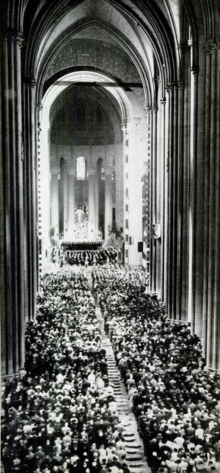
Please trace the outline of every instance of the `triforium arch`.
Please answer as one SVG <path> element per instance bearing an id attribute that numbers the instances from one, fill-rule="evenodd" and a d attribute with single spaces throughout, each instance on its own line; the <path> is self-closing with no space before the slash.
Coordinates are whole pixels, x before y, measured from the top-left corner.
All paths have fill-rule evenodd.
<path id="1" fill-rule="evenodd" d="M 17 372 L 24 363 L 24 322 L 35 317 L 35 304 L 38 282 L 38 255 L 42 238 L 39 222 L 45 212 L 43 200 L 37 209 L 37 194 L 43 172 L 38 166 L 41 162 L 41 142 L 44 135 L 47 156 L 50 116 L 45 114 L 45 100 L 51 86 L 55 92 L 56 81 L 65 81 L 66 74 L 98 74 L 106 77 L 111 90 L 103 85 L 92 84 L 98 91 L 102 102 L 107 94 L 111 118 L 120 116 L 122 140 L 121 156 L 129 169 L 124 169 L 124 199 L 122 212 L 127 246 L 127 254 L 133 258 L 132 231 L 143 217 L 142 212 L 135 213 L 130 204 L 134 196 L 133 170 L 139 168 L 141 186 L 145 188 L 148 207 L 144 213 L 146 226 L 152 226 L 151 232 L 147 231 L 147 237 L 150 242 L 151 289 L 158 292 L 166 304 L 169 316 L 175 320 L 190 320 L 192 328 L 202 339 L 204 354 L 210 367 L 219 369 L 219 300 L 217 292 L 219 285 L 219 149 L 219 63 L 219 13 L 217 3 L 210 0 L 160 0 L 148 2 L 141 0 L 118 1 L 114 0 L 50 1 L 41 0 L 37 6 L 29 0 L 3 1 L 2 30 L 2 67 L 1 71 L 2 103 L 2 115 L 1 212 L 1 262 L 3 375 Z M 120 137 L 119 123 L 115 129 Z M 136 150 L 134 136 L 139 144 Z M 71 53 L 67 64 L 67 51 Z M 116 196 L 118 191 L 116 171 Z"/>

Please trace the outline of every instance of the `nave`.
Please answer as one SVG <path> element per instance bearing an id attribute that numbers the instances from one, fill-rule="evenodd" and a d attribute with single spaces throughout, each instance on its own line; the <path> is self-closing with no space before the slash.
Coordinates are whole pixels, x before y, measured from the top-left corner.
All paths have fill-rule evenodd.
<path id="1" fill-rule="evenodd" d="M 188 324 L 174 324 L 168 320 L 163 306 L 155 295 L 147 292 L 143 270 L 108 265 L 92 269 L 92 282 L 90 271 L 68 270 L 45 274 L 41 282 L 36 322 L 30 322 L 26 327 L 26 364 L 19 377 L 5 384 L 3 396 L 4 417 L 2 427 L 2 459 L 5 473 L 14 471 L 44 473 L 60 472 L 111 473 L 148 472 L 164 472 L 219 471 L 219 381 L 216 375 L 206 369 L 201 353 L 201 343 L 197 336 L 191 336 Z M 149 466 L 144 462 L 143 450 Z M 119 371 L 124 384 L 120 380 Z"/>

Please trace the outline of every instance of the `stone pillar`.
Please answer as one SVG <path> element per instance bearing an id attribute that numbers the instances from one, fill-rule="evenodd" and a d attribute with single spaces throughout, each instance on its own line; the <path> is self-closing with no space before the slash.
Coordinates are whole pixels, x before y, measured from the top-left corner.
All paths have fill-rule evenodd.
<path id="1" fill-rule="evenodd" d="M 181 270 L 177 267 L 177 263 L 181 266 L 180 258 L 182 258 L 180 244 L 181 240 L 182 224 L 180 217 L 180 208 L 182 205 L 182 195 L 180 191 L 181 183 L 180 173 L 182 164 L 182 158 L 181 139 L 177 139 L 181 136 L 183 124 L 182 119 L 182 88 L 180 96 L 177 84 L 167 85 L 168 99 L 168 121 L 169 125 L 168 144 L 168 158 L 167 162 L 168 168 L 168 176 L 167 197 L 168 201 L 167 216 L 167 305 L 169 317 L 175 319 L 181 318 L 180 309 L 180 298 L 181 298 L 179 277 Z"/>
<path id="2" fill-rule="evenodd" d="M 186 72 L 184 78 L 185 88 L 181 81 L 166 87 L 167 94 L 161 101 L 164 107 L 163 126 L 164 139 L 163 152 L 163 195 L 161 202 L 161 272 L 161 292 L 162 298 L 166 303 L 169 317 L 178 320 L 190 320 L 191 312 L 189 302 L 190 295 L 192 291 L 192 278 L 190 284 L 192 269 L 189 260 L 189 250 L 190 244 L 193 240 L 190 218 L 194 207 L 193 201 L 194 197 L 195 178 L 194 167 L 195 155 L 190 136 L 190 130 L 191 116 L 195 106 L 191 99 L 190 84 L 190 59 L 185 55 Z M 196 136 L 195 129 L 191 136 Z M 189 108 L 190 104 L 192 108 L 190 115 Z"/>
<path id="3" fill-rule="evenodd" d="M 88 236 L 89 240 L 94 240 L 95 238 L 95 224 L 96 218 L 95 197 L 95 188 L 96 178 L 95 180 L 96 169 L 92 167 L 88 167 L 88 172 L 89 176 L 88 181 L 89 179 L 88 186 L 88 216 L 89 214 L 88 221 Z"/>
<path id="4" fill-rule="evenodd" d="M 39 220 L 39 239 L 41 239 L 42 257 L 42 269 L 43 271 L 48 262 L 48 250 L 50 246 L 50 154 L 49 150 L 50 146 L 50 124 L 45 114 L 44 108 L 41 112 L 42 116 L 42 119 L 40 123 L 41 130 L 40 139 L 40 150 L 41 158 L 39 171 L 38 190 L 40 194 L 41 202 L 41 212 Z"/>
<path id="5" fill-rule="evenodd" d="M 124 185 L 123 178 L 124 172 L 123 151 L 123 142 L 116 142 L 115 146 L 116 168 L 115 166 L 116 172 L 116 219 L 117 227 L 119 228 L 124 226 Z"/>
<path id="6" fill-rule="evenodd" d="M 183 248 L 184 244 L 183 239 L 183 220 L 186 210 L 184 207 L 184 199 L 187 187 L 185 188 L 183 184 L 184 177 L 184 168 L 186 155 L 184 153 L 183 135 L 184 129 L 184 90 L 183 83 L 179 81 L 176 88 L 177 126 L 176 161 L 176 188 L 175 192 L 176 198 L 175 218 L 176 232 L 176 243 L 175 247 L 176 251 L 176 258 L 175 262 L 176 268 L 175 287 L 176 301 L 175 310 L 177 319 L 186 320 L 187 318 L 187 298 L 184 302 L 183 295 L 183 277 L 185 269 L 185 257 L 187 257 L 188 244 L 185 248 L 185 255 L 183 255 Z"/>
<path id="7" fill-rule="evenodd" d="M 105 167 L 105 233 L 104 237 L 106 241 L 109 237 L 109 231 L 112 227 L 112 169 L 108 167 Z"/>
<path id="8" fill-rule="evenodd" d="M 3 162 L 4 164 L 3 147 L 3 140 L 2 117 L 2 107 L 0 107 L 0 249 L 1 253 L 0 264 L 0 288 L 1 298 L 0 302 L 1 322 L 1 333 L 2 367 L 2 373 L 5 374 L 6 370 L 6 355 L 7 351 L 6 340 L 5 331 L 6 333 L 6 292 L 5 269 L 6 265 L 5 252 L 4 250 L 6 242 L 5 239 L 5 199 L 4 192 L 5 188 L 4 177 L 4 169 Z M 2 68 L 0 68 L 0 92 L 2 98 L 3 96 L 3 85 Z M 0 52 L 0 60 L 2 65 L 2 59 L 3 51 L 1 47 Z"/>
<path id="9" fill-rule="evenodd" d="M 169 95 L 169 127 L 168 150 L 168 280 L 167 299 L 168 313 L 171 318 L 176 319 L 176 313 L 175 309 L 176 305 L 175 285 L 176 267 L 176 253 L 175 249 L 176 241 L 176 223 L 175 219 L 176 197 L 175 191 L 176 187 L 176 130 L 177 126 L 176 119 L 177 121 L 176 98 L 176 86 L 173 84 L 167 87 Z"/>
<path id="10" fill-rule="evenodd" d="M 151 147 L 151 182 L 151 223 L 154 225 L 159 224 L 157 216 L 157 189 L 158 185 L 157 166 L 157 117 L 158 111 L 157 107 L 148 107 L 146 112 L 150 115 L 151 131 L 152 140 Z M 151 233 L 151 257 L 150 264 L 151 262 L 150 271 L 151 276 L 150 281 L 151 287 L 151 291 L 155 291 L 158 290 L 157 279 L 157 251 L 158 241 L 152 237 Z"/>
<path id="11" fill-rule="evenodd" d="M 98 173 L 95 177 L 95 204 L 96 214 L 95 231 L 95 240 L 98 236 L 99 228 L 99 178 Z"/>
<path id="12" fill-rule="evenodd" d="M 24 163 L 25 175 L 24 198 L 24 219 L 26 230 L 24 237 L 25 279 L 25 299 L 26 303 L 25 320 L 32 320 L 35 318 L 36 304 L 37 280 L 37 239 L 36 230 L 37 212 L 36 207 L 37 167 L 37 163 L 35 135 L 36 130 L 35 111 L 36 89 L 36 81 L 32 78 L 25 78 L 23 87 L 24 93 L 24 113 L 27 117 L 24 130 Z"/>
<path id="13" fill-rule="evenodd" d="M 75 168 L 73 167 L 68 167 L 68 209 L 67 230 L 67 234 L 69 242 L 74 240 L 74 232 L 75 212 Z"/>
<path id="14" fill-rule="evenodd" d="M 64 241 L 68 240 L 67 239 L 68 231 L 68 179 L 67 168 L 68 167 L 64 166 L 63 181 L 63 192 L 64 216 L 63 214 L 64 222 Z"/>
<path id="15" fill-rule="evenodd" d="M 42 138 L 42 116 L 43 106 L 40 104 L 36 104 L 35 118 L 37 126 L 36 140 L 37 152 L 36 182 L 37 195 L 36 208 L 37 217 L 36 226 L 36 241 L 37 263 L 37 291 L 40 287 L 40 280 L 42 273 L 42 206 L 44 202 L 44 198 L 42 201 L 41 183 L 40 176 L 41 176 L 42 160 L 41 152 Z"/>
<path id="16" fill-rule="evenodd" d="M 220 225 L 219 210 L 220 194 L 219 190 L 220 174 L 220 113 L 219 109 L 220 97 L 220 77 L 219 73 L 220 65 L 220 42 L 213 39 L 205 44 L 206 55 L 205 59 L 204 70 L 200 68 L 199 75 L 198 94 L 200 94 L 201 81 L 205 88 L 205 110 L 201 109 L 200 96 L 198 100 L 199 116 L 199 131 L 204 139 L 204 154 L 203 167 L 199 162 L 201 169 L 201 175 L 199 171 L 198 192 L 201 187 L 204 207 L 198 208 L 197 213 L 198 226 L 201 221 L 203 225 L 200 236 L 197 231 L 197 240 L 202 237 L 204 244 L 203 269 L 203 278 L 200 293 L 198 288 L 196 294 L 197 298 L 196 302 L 200 301 L 199 296 L 202 297 L 203 310 L 202 311 L 202 331 L 203 353 L 206 358 L 208 367 L 220 370 L 219 336 L 220 330 L 220 298 L 219 294 L 220 280 Z M 198 275 L 199 267 L 199 253 L 201 258 L 201 246 L 197 245 L 197 249 L 194 262 L 196 274 Z M 198 138 L 198 147 L 200 144 L 200 135 Z M 195 307 L 195 322 L 197 312 Z M 199 164 L 197 168 L 200 172 Z"/>
<path id="17" fill-rule="evenodd" d="M 4 51 L 3 58 L 3 114 L 2 121 L 4 125 L 3 143 L 4 163 L 3 187 L 4 203 L 5 255 L 5 272 L 4 277 L 5 281 L 4 304 L 2 316 L 2 347 L 4 351 L 2 354 L 2 375 L 11 374 L 19 371 L 24 364 L 25 353 L 24 348 L 25 302 L 24 239 L 26 229 L 24 227 L 24 206 L 23 191 L 25 183 L 24 180 L 24 163 L 23 140 L 22 115 L 21 70 L 21 57 L 22 35 L 12 30 L 8 30 L 4 37 L 3 44 Z"/>
<path id="18" fill-rule="evenodd" d="M 183 69 L 184 73 L 183 78 L 183 85 L 184 83 L 182 102 L 183 100 L 182 109 L 182 140 L 183 152 L 179 159 L 179 168 L 181 172 L 179 175 L 179 183 L 182 189 L 182 197 L 180 200 L 180 206 L 181 204 L 183 209 L 179 208 L 179 220 L 181 217 L 182 226 L 179 237 L 181 242 L 181 253 L 182 257 L 180 267 L 180 287 L 181 291 L 180 304 L 180 309 L 179 309 L 181 320 L 189 321 L 189 315 L 191 311 L 190 307 L 191 303 L 191 292 L 189 289 L 189 251 L 192 240 L 192 233 L 190 227 L 190 211 L 191 211 L 189 186 L 190 186 L 189 172 L 190 166 L 189 152 L 190 140 L 190 113 L 189 113 L 191 101 L 191 90 L 190 86 L 191 80 L 190 61 L 191 63 L 190 52 L 190 45 L 184 49 L 183 58 Z M 179 91 L 181 94 L 181 89 Z"/>
<path id="19" fill-rule="evenodd" d="M 162 187 L 161 192 L 161 251 L 161 296 L 162 300 L 166 302 L 167 275 L 167 173 L 167 133 L 168 129 L 167 104 L 167 100 L 165 96 L 160 100 L 162 109 L 161 118 L 161 153 L 162 157 L 161 162 Z"/>
<path id="20" fill-rule="evenodd" d="M 58 189 L 60 174 L 60 170 L 59 166 L 52 166 L 51 169 L 51 224 L 53 228 L 54 226 L 54 237 L 56 241 L 58 240 L 59 236 L 59 187 Z"/>
<path id="21" fill-rule="evenodd" d="M 123 133 L 123 163 L 122 172 L 123 180 L 122 178 L 123 201 L 123 210 L 122 214 L 123 220 L 123 226 L 125 238 L 123 248 L 123 260 L 127 265 L 129 262 L 129 211 L 126 211 L 127 205 L 129 209 L 129 195 L 128 191 L 129 191 L 128 185 L 129 179 L 129 158 L 130 160 L 129 152 L 129 148 L 126 143 L 129 138 L 127 123 L 121 123 L 121 129 Z"/>

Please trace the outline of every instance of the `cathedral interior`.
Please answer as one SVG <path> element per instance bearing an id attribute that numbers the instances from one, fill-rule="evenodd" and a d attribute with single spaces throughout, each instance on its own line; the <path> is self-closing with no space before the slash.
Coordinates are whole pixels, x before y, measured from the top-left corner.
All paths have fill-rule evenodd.
<path id="1" fill-rule="evenodd" d="M 14 0 L 2 0 L 1 13 L 0 123 L 1 135 L 0 192 L 1 375 L 2 381 L 2 472 L 123 473 L 161 473 L 201 471 L 220 471 L 219 413 L 220 327 L 220 259 L 219 196 L 220 162 L 220 0 Z"/>

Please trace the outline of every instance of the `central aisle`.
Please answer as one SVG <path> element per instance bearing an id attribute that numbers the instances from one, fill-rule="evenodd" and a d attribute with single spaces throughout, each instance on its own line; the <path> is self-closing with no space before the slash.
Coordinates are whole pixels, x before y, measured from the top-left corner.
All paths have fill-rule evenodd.
<path id="1" fill-rule="evenodd" d="M 104 322 L 99 305 L 96 301 L 96 316 L 98 321 L 102 339 L 102 345 L 106 352 L 108 368 L 108 376 L 110 385 L 113 387 L 114 395 L 117 405 L 117 410 L 123 429 L 123 437 L 125 438 L 126 448 L 126 458 L 129 468 L 132 473 L 151 473 L 151 468 L 147 465 L 144 453 L 143 442 L 138 433 L 136 420 L 129 404 L 129 400 L 124 385 L 121 380 L 120 372 L 117 367 L 110 339 L 105 333 L 104 326 Z M 87 276 L 91 293 L 93 288 L 91 275 L 92 269 L 88 267 L 85 271 Z"/>
<path id="2" fill-rule="evenodd" d="M 124 429 L 123 432 L 123 437 L 125 438 L 126 448 L 126 460 L 128 463 L 129 468 L 131 472 L 144 473 L 150 473 L 151 471 L 146 462 L 144 454 L 143 443 L 137 431 L 137 424 L 133 413 L 129 405 L 128 397 L 124 386 L 121 380 L 120 373 L 117 367 L 110 339 L 106 335 L 104 329 L 104 323 L 99 306 L 97 304 L 96 309 L 96 313 L 102 337 L 102 345 L 106 352 L 108 367 L 108 375 L 110 384 L 113 388 L 115 397 L 117 404 L 117 410 L 119 417 Z"/>

